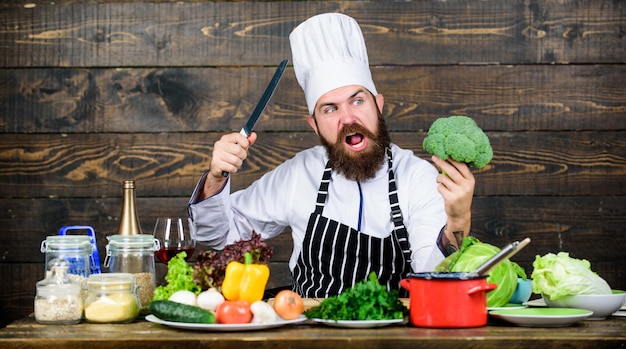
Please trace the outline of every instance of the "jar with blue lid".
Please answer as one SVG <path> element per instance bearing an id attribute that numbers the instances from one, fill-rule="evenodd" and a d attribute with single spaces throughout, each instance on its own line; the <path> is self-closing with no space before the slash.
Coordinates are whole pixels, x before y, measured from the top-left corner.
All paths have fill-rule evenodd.
<path id="1" fill-rule="evenodd" d="M 49 236 L 41 243 L 41 252 L 45 254 L 45 265 L 48 266 L 52 260 L 57 259 L 66 260 L 69 264 L 66 272 L 68 276 L 78 281 L 84 281 L 90 274 L 90 261 L 92 253 L 92 247 L 89 236 L 77 235 L 64 235 L 62 236 Z M 48 276 L 49 269 L 47 268 L 43 278 Z"/>

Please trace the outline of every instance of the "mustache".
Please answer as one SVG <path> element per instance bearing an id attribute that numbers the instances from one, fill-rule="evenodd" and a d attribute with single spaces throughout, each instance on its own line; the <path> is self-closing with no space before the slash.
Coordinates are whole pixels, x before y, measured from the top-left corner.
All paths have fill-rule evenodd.
<path id="1" fill-rule="evenodd" d="M 362 126 L 357 124 L 351 124 L 344 127 L 339 133 L 337 137 L 337 144 L 344 143 L 349 135 L 357 134 L 361 134 L 371 139 L 374 139 L 378 136 Z"/>

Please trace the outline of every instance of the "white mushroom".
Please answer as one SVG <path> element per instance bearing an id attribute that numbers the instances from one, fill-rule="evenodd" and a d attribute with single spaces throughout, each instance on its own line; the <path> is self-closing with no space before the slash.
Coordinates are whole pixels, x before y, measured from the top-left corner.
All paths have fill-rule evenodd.
<path id="1" fill-rule="evenodd" d="M 277 315 L 275 311 L 272 306 L 267 303 L 263 301 L 257 301 L 251 304 L 250 309 L 253 315 L 251 323 L 272 323 L 276 321 Z"/>

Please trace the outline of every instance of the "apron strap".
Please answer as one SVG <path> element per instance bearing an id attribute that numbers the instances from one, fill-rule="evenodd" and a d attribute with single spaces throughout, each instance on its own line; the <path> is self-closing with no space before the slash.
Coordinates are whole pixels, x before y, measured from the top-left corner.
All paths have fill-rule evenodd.
<path id="1" fill-rule="evenodd" d="M 394 233 L 399 244 L 407 264 L 410 266 L 411 262 L 411 257 L 410 244 L 408 240 L 408 233 L 403 222 L 403 218 L 399 203 L 395 178 L 393 167 L 393 161 L 391 149 L 388 146 L 387 150 L 388 160 L 389 188 L 389 198 L 391 209 L 391 219 L 394 224 Z"/>
<path id="2" fill-rule="evenodd" d="M 319 187 L 317 199 L 315 208 L 314 213 L 321 215 L 328 195 L 328 191 L 331 175 L 332 169 L 327 162 L 322 178 L 322 180 Z"/>

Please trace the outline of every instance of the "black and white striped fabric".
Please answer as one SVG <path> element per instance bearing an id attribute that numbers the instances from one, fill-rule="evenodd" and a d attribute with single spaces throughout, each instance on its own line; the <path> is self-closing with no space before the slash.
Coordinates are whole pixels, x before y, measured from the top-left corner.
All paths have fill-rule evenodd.
<path id="1" fill-rule="evenodd" d="M 388 290 L 398 290 L 400 294 L 404 294 L 398 282 L 410 272 L 410 249 L 407 230 L 403 223 L 402 213 L 399 206 L 394 173 L 391 150 L 387 148 L 389 171 L 389 199 L 391 207 L 391 219 L 394 223 L 394 230 L 391 235 L 383 239 L 363 234 L 357 230 L 323 216 L 323 210 L 328 194 L 328 189 L 332 171 L 327 163 L 318 192 L 316 207 L 309 220 L 301 252 L 293 272 L 294 288 L 302 297 L 313 298 L 321 298 L 340 294 L 344 289 L 352 287 L 356 283 L 367 278 L 370 272 L 375 271 L 380 283 L 387 286 Z"/>

